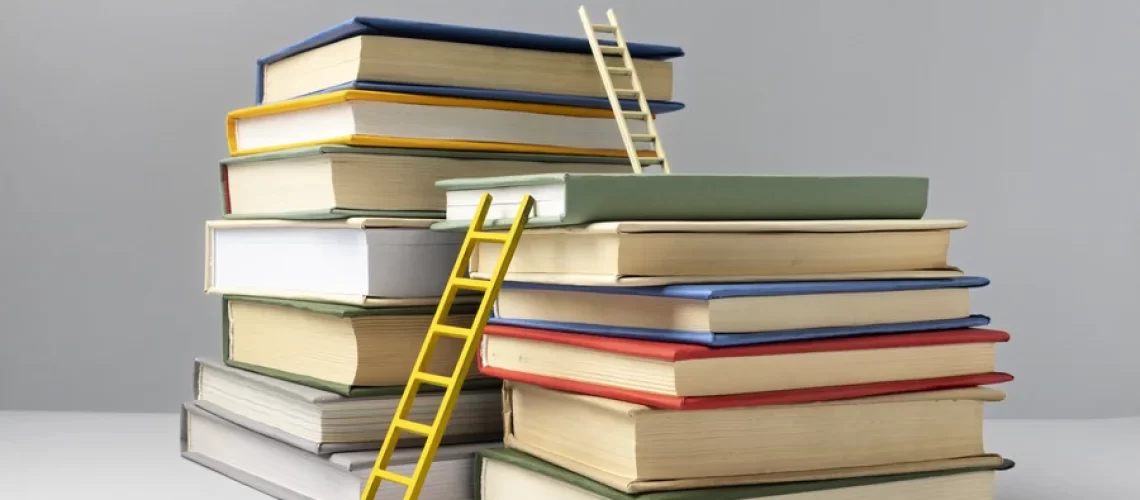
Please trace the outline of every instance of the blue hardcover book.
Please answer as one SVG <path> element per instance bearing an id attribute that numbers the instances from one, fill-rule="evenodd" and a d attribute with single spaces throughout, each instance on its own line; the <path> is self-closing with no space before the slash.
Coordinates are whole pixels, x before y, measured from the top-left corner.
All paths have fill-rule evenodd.
<path id="1" fill-rule="evenodd" d="M 256 104 L 345 89 L 380 90 L 448 96 L 608 108 L 587 38 L 533 33 L 386 18 L 355 17 L 258 60 L 255 84 Z M 661 95 L 672 95 L 672 77 L 670 60 L 685 55 L 680 47 L 641 43 L 628 43 L 630 55 L 638 61 L 639 75 L 652 110 L 658 114 L 682 109 L 683 105 Z M 334 49 L 335 44 L 351 41 L 360 37 L 389 37 L 393 39 L 422 40 L 430 43 L 417 51 L 405 46 L 362 45 L 347 48 L 328 62 L 315 61 L 313 68 L 297 67 L 297 75 L 282 75 L 288 88 L 273 92 L 273 99 L 266 99 L 266 74 L 269 66 L 303 53 Z M 517 58 L 531 52 L 572 54 L 591 58 L 589 65 L 553 62 L 551 67 L 541 67 L 542 59 L 516 61 L 509 69 L 516 74 L 507 89 L 494 64 L 494 55 L 487 61 L 479 61 L 478 48 L 526 49 L 511 53 L 510 58 Z M 375 77 L 360 67 L 345 67 L 344 60 L 354 58 L 373 60 L 393 59 L 385 64 L 375 63 L 384 77 Z M 472 46 L 461 50 L 431 50 L 431 41 Z M 625 109 L 636 109 L 636 100 L 621 100 Z M 455 71 L 440 71 L 441 67 L 454 67 Z M 323 81 L 323 75 L 336 81 Z M 406 61 L 399 57 L 413 57 Z"/>
<path id="2" fill-rule="evenodd" d="M 969 289 L 986 286 L 990 280 L 980 277 L 957 277 L 944 279 L 784 282 L 681 285 L 654 287 L 581 287 L 513 282 L 503 283 L 491 323 L 607 336 L 723 347 L 854 336 L 954 329 L 987 326 L 989 317 L 969 312 Z"/>

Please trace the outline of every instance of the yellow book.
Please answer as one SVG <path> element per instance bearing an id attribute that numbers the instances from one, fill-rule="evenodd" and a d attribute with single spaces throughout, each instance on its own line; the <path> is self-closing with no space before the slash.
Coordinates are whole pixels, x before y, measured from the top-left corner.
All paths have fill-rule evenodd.
<path id="1" fill-rule="evenodd" d="M 236 156 L 323 144 L 358 146 L 609 156 L 619 157 L 627 155 L 612 110 L 606 109 L 357 90 L 346 90 L 235 110 L 227 114 L 227 134 L 230 155 Z M 647 133 L 645 121 L 629 121 L 630 134 Z M 638 153 L 652 157 L 651 149 Z"/>

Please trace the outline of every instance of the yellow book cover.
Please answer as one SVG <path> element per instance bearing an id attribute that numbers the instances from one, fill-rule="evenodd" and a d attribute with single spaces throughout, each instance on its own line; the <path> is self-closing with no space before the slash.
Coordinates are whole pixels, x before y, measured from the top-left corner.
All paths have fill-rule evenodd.
<path id="1" fill-rule="evenodd" d="M 227 136 L 230 155 L 237 156 L 316 145 L 335 144 L 354 146 L 584 155 L 623 157 L 626 153 L 613 111 L 608 109 L 434 96 L 376 91 L 345 90 L 234 110 L 227 115 Z M 630 134 L 646 133 L 644 122 L 629 121 Z M 653 156 L 653 150 L 641 150 L 640 156 Z"/>

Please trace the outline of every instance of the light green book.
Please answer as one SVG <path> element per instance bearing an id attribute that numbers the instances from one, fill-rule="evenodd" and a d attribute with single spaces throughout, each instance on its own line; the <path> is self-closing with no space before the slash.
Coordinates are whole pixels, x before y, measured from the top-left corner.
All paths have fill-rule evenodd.
<path id="1" fill-rule="evenodd" d="M 445 211 L 444 193 L 435 188 L 435 182 L 445 179 L 555 172 L 624 172 L 630 169 L 627 159 L 618 158 L 540 154 L 533 154 L 322 145 L 226 158 L 220 162 L 220 182 L 223 204 L 223 217 L 229 219 L 289 219 L 293 220 L 338 219 L 353 217 L 384 217 L 442 219 Z"/>
<path id="2" fill-rule="evenodd" d="M 502 448 L 486 448 L 478 451 L 475 466 L 475 497 L 484 500 L 526 500 L 552 498 L 563 500 L 782 500 L 861 500 L 873 498 L 877 500 L 914 500 L 934 498 L 993 499 L 995 472 L 1014 467 L 1013 461 L 1004 460 L 995 466 L 968 466 L 942 470 L 818 480 L 806 480 L 760 484 L 696 488 L 679 487 L 673 491 L 639 493 L 625 493 L 517 450 Z M 734 478 L 722 478 L 722 482 L 730 483 Z"/>
<path id="3" fill-rule="evenodd" d="M 927 208 L 928 179 L 924 177 L 874 176 L 849 177 L 736 175 L 648 174 L 621 173 L 601 174 L 564 172 L 556 173 L 441 180 L 435 185 L 446 192 L 446 220 L 431 226 L 438 230 L 466 228 L 474 216 L 483 192 L 494 198 L 485 228 L 509 227 L 524 195 L 528 194 L 535 198 L 535 209 L 526 227 L 570 226 L 604 221 L 697 220 L 824 220 L 879 219 L 920 219 Z"/>

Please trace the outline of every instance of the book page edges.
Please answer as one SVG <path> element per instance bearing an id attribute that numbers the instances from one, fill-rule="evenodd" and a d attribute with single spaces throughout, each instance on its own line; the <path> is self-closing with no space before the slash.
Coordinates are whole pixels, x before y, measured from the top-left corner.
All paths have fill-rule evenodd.
<path id="1" fill-rule="evenodd" d="M 349 228 L 359 229 L 382 228 L 408 228 L 429 229 L 432 224 L 439 221 L 439 219 L 371 217 L 351 217 L 342 219 L 320 220 L 259 219 L 222 219 L 210 220 L 206 222 L 208 229 L 221 228 L 320 228 L 342 229 Z"/>
<path id="2" fill-rule="evenodd" d="M 316 301 L 363 307 L 396 307 L 419 306 L 439 306 L 439 297 L 387 298 L 342 294 L 312 293 L 311 292 L 213 287 L 209 282 L 208 276 L 206 293 L 213 295 L 237 295 L 310 301 Z M 481 295 L 462 295 L 455 298 L 455 304 L 474 304 L 480 301 Z"/>
<path id="3" fill-rule="evenodd" d="M 700 276 L 653 276 L 599 275 L 554 273 L 514 273 L 508 272 L 505 277 L 505 281 L 527 283 L 578 286 L 607 286 L 630 287 L 658 286 L 680 284 L 696 284 L 709 282 L 709 278 Z M 824 274 L 785 275 L 775 276 L 756 275 L 748 276 L 717 276 L 715 281 L 725 283 L 735 283 L 793 281 L 811 281 L 818 280 L 835 281 L 889 279 L 931 279 L 961 277 L 965 274 L 955 266 L 942 269 Z M 478 279 L 490 279 L 490 273 L 472 271 L 471 276 Z"/>
<path id="4" fill-rule="evenodd" d="M 575 155 L 586 157 L 595 156 L 619 158 L 627 156 L 625 150 L 610 149 L 577 148 L 571 147 L 515 143 L 489 142 L 457 140 L 378 136 L 357 134 L 253 148 L 239 149 L 236 142 L 236 122 L 227 125 L 227 135 L 230 155 L 234 157 L 322 145 L 341 145 L 367 147 L 384 147 L 438 150 L 463 150 L 484 152 Z M 638 150 L 639 156 L 653 156 L 653 150 Z"/>
<path id="5" fill-rule="evenodd" d="M 1003 466 L 1004 458 L 997 454 L 990 454 L 942 460 L 900 463 L 876 466 L 829 469 L 753 475 L 642 481 L 612 474 L 577 461 L 539 449 L 518 441 L 513 434 L 504 434 L 504 444 L 507 448 L 517 450 L 589 478 L 595 481 L 628 494 L 633 494 L 690 489 L 756 485 L 786 482 L 808 481 L 927 472 L 968 468 L 988 468 L 997 469 Z"/>

